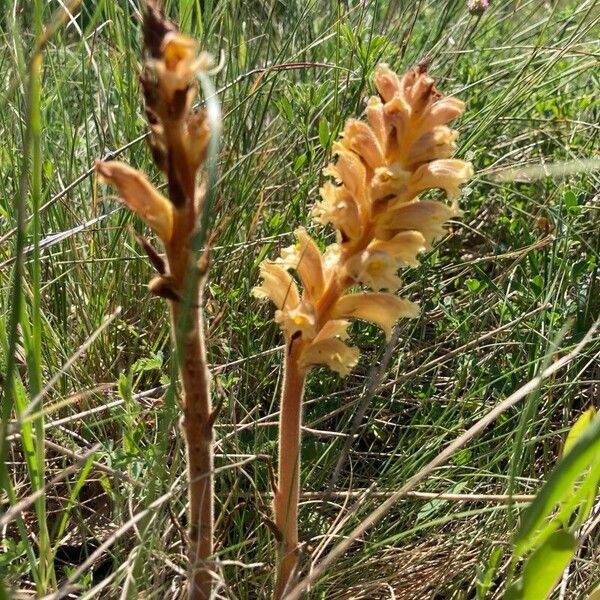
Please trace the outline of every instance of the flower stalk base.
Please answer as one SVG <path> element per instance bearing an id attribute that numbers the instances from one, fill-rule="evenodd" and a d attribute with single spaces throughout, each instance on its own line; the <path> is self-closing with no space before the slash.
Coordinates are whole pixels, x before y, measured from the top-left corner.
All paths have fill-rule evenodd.
<path id="1" fill-rule="evenodd" d="M 183 391 L 183 415 L 181 426 L 186 445 L 187 455 L 189 510 L 188 551 L 190 569 L 188 600 L 207 600 L 211 597 L 212 585 L 212 575 L 209 560 L 213 553 L 213 536 L 214 510 L 213 490 L 214 486 L 213 467 L 213 425 L 216 415 L 211 407 L 210 388 L 210 376 L 207 366 L 204 342 L 202 312 L 200 308 L 192 307 L 185 319 L 187 326 L 184 331 L 178 332 L 182 309 L 180 301 L 170 301 L 172 325 L 176 338 L 175 342 L 181 352 L 180 361 L 180 374 Z M 201 306 L 202 290 L 200 281 L 194 295 L 196 307 Z"/>
<path id="2" fill-rule="evenodd" d="M 300 445 L 303 397 L 305 378 L 305 371 L 299 366 L 303 343 L 299 338 L 288 343 L 284 361 L 284 374 L 279 425 L 279 454 L 277 487 L 274 498 L 275 523 L 281 537 L 278 545 L 277 574 L 273 600 L 279 600 L 284 597 L 285 590 L 297 566 L 299 556 L 298 541 L 298 518 L 300 467 Z"/>

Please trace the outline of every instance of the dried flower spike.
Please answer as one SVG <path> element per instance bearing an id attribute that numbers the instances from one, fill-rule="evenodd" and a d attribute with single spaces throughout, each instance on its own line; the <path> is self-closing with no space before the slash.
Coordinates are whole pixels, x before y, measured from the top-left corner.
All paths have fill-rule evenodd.
<path id="1" fill-rule="evenodd" d="M 301 403 L 306 372 L 312 365 L 325 365 L 344 377 L 358 362 L 358 349 L 347 344 L 349 319 L 360 319 L 374 323 L 388 336 L 398 318 L 419 316 L 418 305 L 393 294 L 402 284 L 397 275 L 399 268 L 418 264 L 417 255 L 445 235 L 444 223 L 460 214 L 457 204 L 461 186 L 473 175 L 470 163 L 450 158 L 456 149 L 457 132 L 447 125 L 464 111 L 464 104 L 456 98 L 442 96 L 423 66 L 415 67 L 400 79 L 387 65 L 379 65 L 374 78 L 378 94 L 368 101 L 365 121 L 349 119 L 340 140 L 332 147 L 337 160 L 324 171 L 333 178 L 321 188 L 321 200 L 312 211 L 316 223 L 331 225 L 336 231 L 337 241 L 322 252 L 303 228 L 296 230 L 297 244 L 285 249 L 275 261 L 264 261 L 259 268 L 263 283 L 253 290 L 257 298 L 271 298 L 277 309 L 275 317 L 286 337 L 285 373 L 280 420 L 280 453 L 278 487 L 274 501 L 275 521 L 282 534 L 275 597 L 281 598 L 297 561 L 298 551 L 297 515 Z M 452 201 L 451 205 L 436 201 L 419 199 L 419 194 L 430 189 L 442 189 Z M 369 292 L 348 293 L 356 285 L 371 288 Z M 289 271 L 294 271 L 303 287 L 301 293 Z"/>
<path id="2" fill-rule="evenodd" d="M 212 575 L 208 560 L 213 552 L 213 456 L 212 427 L 217 413 L 212 409 L 209 390 L 210 378 L 206 363 L 202 308 L 203 275 L 196 266 L 197 258 L 191 250 L 191 241 L 198 225 L 204 198 L 203 186 L 198 183 L 210 137 L 210 129 L 204 112 L 194 112 L 191 107 L 198 93 L 197 76 L 209 63 L 207 55 L 199 52 L 195 41 L 179 32 L 155 4 L 148 2 L 144 20 L 145 66 L 140 78 L 146 113 L 150 127 L 149 145 L 156 165 L 167 177 L 167 197 L 157 191 L 143 174 L 122 163 L 97 161 L 96 170 L 101 178 L 118 189 L 122 201 L 156 232 L 165 247 L 166 262 L 143 237 L 140 243 L 159 275 L 148 285 L 152 294 L 168 300 L 171 310 L 174 345 L 180 352 L 179 361 L 183 398 L 183 415 L 182 427 L 187 447 L 190 514 L 189 541 L 190 579 L 187 593 L 190 600 L 209 599 L 212 592 Z M 189 314 L 182 315 L 184 295 L 190 288 L 193 295 Z M 182 320 L 186 325 L 186 331 L 179 331 Z"/>

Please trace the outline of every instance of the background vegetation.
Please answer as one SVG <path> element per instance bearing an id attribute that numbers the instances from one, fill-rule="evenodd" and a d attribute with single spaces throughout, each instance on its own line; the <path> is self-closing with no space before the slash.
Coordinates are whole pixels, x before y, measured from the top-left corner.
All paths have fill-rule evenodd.
<path id="1" fill-rule="evenodd" d="M 482 18 L 470 16 L 464 1 L 448 0 L 336 2 L 167 0 L 167 12 L 224 64 L 215 82 L 225 113 L 213 267 L 207 297 L 209 356 L 224 409 L 217 426 L 217 479 L 219 555 L 224 565 L 222 598 L 265 598 L 276 550 L 270 529 L 269 466 L 274 456 L 281 337 L 269 308 L 250 297 L 260 260 L 290 242 L 292 230 L 309 219 L 330 149 L 346 118 L 362 113 L 374 66 L 384 61 L 400 72 L 426 58 L 441 90 L 465 100 L 468 109 L 459 124 L 459 157 L 473 161 L 477 173 L 461 201 L 465 212 L 444 243 L 404 274 L 404 295 L 422 301 L 422 318 L 399 325 L 388 367 L 375 391 L 372 383 L 387 349 L 381 334 L 367 325 L 355 325 L 364 354 L 355 373 L 343 381 L 323 370 L 315 371 L 308 382 L 303 455 L 306 496 L 300 512 L 307 564 L 318 559 L 464 430 L 582 339 L 600 313 L 598 169 L 565 175 L 550 164 L 597 157 L 600 146 L 599 105 L 600 12 L 597 0 L 494 2 Z M 4 448 L 2 511 L 41 490 L 23 511 L 1 525 L 0 597 L 42 597 L 70 578 L 81 586 L 70 598 L 176 598 L 184 572 L 185 481 L 178 406 L 172 390 L 168 319 L 165 303 L 148 296 L 149 270 L 129 231 L 143 228 L 90 173 L 95 158 L 117 155 L 158 178 L 142 138 L 146 130 L 136 85 L 140 56 L 139 1 L 87 0 L 46 45 L 39 91 L 28 83 L 36 35 L 60 3 L 3 1 L 0 55 L 0 364 L 4 386 L 2 412 L 5 427 L 41 392 L 42 400 L 10 433 Z M 523 505 L 489 495 L 535 494 L 555 463 L 567 428 L 583 410 L 598 401 L 600 340 L 596 337 L 575 359 L 463 449 L 419 487 L 419 492 L 452 493 L 452 499 L 407 496 L 343 557 L 311 593 L 311 598 L 501 598 L 509 545 Z M 582 598 L 600 579 L 595 553 L 597 534 L 593 528 L 553 598 Z M 535 177 L 514 169 L 531 165 L 544 167 Z M 22 278 L 14 264 L 22 246 L 25 259 Z M 26 225 L 18 223 L 19 204 L 25 209 Z M 491 557 L 498 571 L 484 573 Z M 15 288 L 24 302 L 15 305 Z"/>

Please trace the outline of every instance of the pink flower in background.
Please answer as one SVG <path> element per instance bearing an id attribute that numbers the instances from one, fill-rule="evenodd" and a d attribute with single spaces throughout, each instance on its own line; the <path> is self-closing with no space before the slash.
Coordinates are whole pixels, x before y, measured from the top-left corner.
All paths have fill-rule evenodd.
<path id="1" fill-rule="evenodd" d="M 489 0 L 468 0 L 467 6 L 469 11 L 472 15 L 479 16 L 483 15 L 489 7 Z"/>

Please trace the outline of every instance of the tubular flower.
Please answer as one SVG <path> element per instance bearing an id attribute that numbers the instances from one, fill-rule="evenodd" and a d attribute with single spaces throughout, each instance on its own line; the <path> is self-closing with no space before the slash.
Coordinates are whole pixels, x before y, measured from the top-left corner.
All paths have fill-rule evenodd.
<path id="1" fill-rule="evenodd" d="M 173 207 L 169 200 L 157 191 L 142 173 L 123 163 L 110 161 L 108 162 L 96 161 L 96 171 L 103 181 L 113 185 L 118 189 L 120 197 L 124 204 L 139 215 L 142 220 L 156 232 L 163 242 L 168 243 L 171 238 L 173 226 Z"/>
<path id="2" fill-rule="evenodd" d="M 187 91 L 194 81 L 198 72 L 207 68 L 210 63 L 209 56 L 205 53 L 198 54 L 198 43 L 193 39 L 178 32 L 170 32 L 164 38 L 161 45 L 162 56 L 158 59 L 149 61 L 149 66 L 153 68 L 167 97 L 172 99 L 176 92 Z"/>
<path id="3" fill-rule="evenodd" d="M 396 261 L 388 253 L 376 250 L 367 249 L 362 252 L 351 257 L 345 265 L 346 271 L 353 280 L 377 291 L 383 289 L 387 289 L 391 291 L 395 291 L 400 287 L 401 281 L 396 274 L 397 268 Z"/>
<path id="4" fill-rule="evenodd" d="M 261 263 L 260 268 L 260 274 L 263 280 L 262 285 L 254 288 L 253 292 L 256 298 L 267 298 L 271 300 L 279 310 L 296 307 L 299 303 L 300 299 L 297 286 L 291 276 L 286 269 L 276 262 L 266 260 Z"/>
<path id="5" fill-rule="evenodd" d="M 337 232 L 337 242 L 322 252 L 302 227 L 295 232 L 299 242 L 283 251 L 275 263 L 266 261 L 263 265 L 277 264 L 282 271 L 295 271 L 302 285 L 302 295 L 295 289 L 284 306 L 281 291 L 296 285 L 281 274 L 277 285 L 262 266 L 263 285 L 255 289 L 255 295 L 272 299 L 278 309 L 276 316 L 288 340 L 301 339 L 300 365 L 305 369 L 315 364 L 325 364 L 341 375 L 346 375 L 358 361 L 358 350 L 346 345 L 348 319 L 361 319 L 376 324 L 388 337 L 397 318 L 418 316 L 418 305 L 391 294 L 402 284 L 397 274 L 400 267 L 418 265 L 417 255 L 445 235 L 444 223 L 460 214 L 457 204 L 461 186 L 474 174 L 470 163 L 452 158 L 456 145 L 457 132 L 447 125 L 464 111 L 464 104 L 456 98 L 444 97 L 421 65 L 412 69 L 400 79 L 387 65 L 379 65 L 373 78 L 379 95 L 368 100 L 365 120 L 349 119 L 338 142 L 332 146 L 336 161 L 323 171 L 332 178 L 320 190 L 321 198 L 312 211 L 316 223 L 331 225 Z M 419 194 L 432 189 L 441 189 L 452 202 L 451 206 L 438 201 L 419 199 Z M 346 293 L 356 283 L 369 288 L 374 292 Z"/>
<path id="6" fill-rule="evenodd" d="M 283 250 L 281 256 L 281 262 L 286 268 L 296 270 L 301 281 L 304 287 L 305 292 L 308 298 L 319 298 L 323 293 L 325 286 L 325 268 L 319 248 L 308 234 L 304 228 L 297 228 L 296 233 L 298 240 L 295 245 Z"/>

